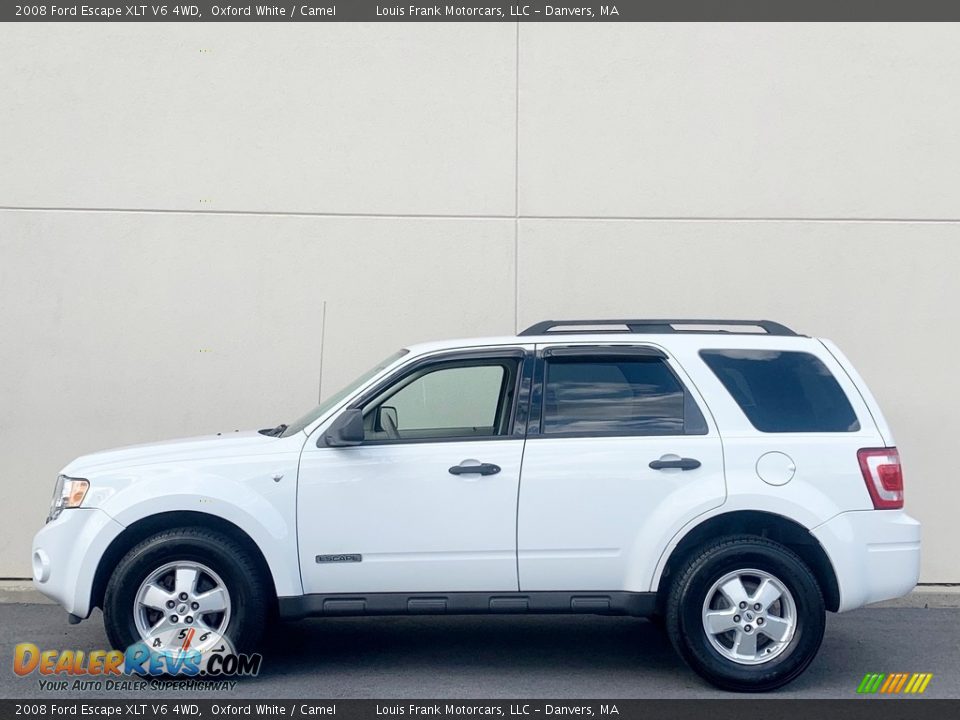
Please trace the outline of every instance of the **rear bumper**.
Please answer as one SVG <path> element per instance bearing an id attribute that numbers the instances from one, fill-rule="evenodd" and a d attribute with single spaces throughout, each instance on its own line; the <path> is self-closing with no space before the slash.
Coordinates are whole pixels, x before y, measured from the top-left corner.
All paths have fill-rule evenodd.
<path id="1" fill-rule="evenodd" d="M 866 604 L 903 596 L 911 591 L 918 581 L 920 569 L 921 524 L 901 510 L 846 511 L 810 531 L 821 543 L 832 563 L 838 581 L 840 596 L 839 612 L 855 609 Z"/>
<path id="2" fill-rule="evenodd" d="M 101 510 L 92 508 L 65 509 L 57 519 L 47 524 L 35 535 L 32 548 L 33 584 L 39 592 L 55 601 L 71 614 L 81 618 L 87 618 L 91 610 L 91 595 L 98 562 L 109 545 L 123 530 L 122 526 Z"/>

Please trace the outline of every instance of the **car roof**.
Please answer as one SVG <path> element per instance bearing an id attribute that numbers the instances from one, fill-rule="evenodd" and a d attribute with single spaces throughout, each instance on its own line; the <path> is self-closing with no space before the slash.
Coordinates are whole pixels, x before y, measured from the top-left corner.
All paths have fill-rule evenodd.
<path id="1" fill-rule="evenodd" d="M 677 338 L 701 337 L 703 346 L 718 347 L 717 343 L 704 341 L 709 337 L 724 339 L 719 345 L 737 348 L 759 347 L 769 348 L 773 345 L 784 348 L 794 344 L 786 341 L 795 338 L 805 338 L 783 324 L 768 320 L 710 319 L 611 319 L 550 320 L 540 321 L 513 336 L 459 339 L 413 345 L 408 348 L 411 353 L 419 354 L 442 350 L 524 344 L 541 344 L 594 342 L 608 344 L 662 344 L 677 346 Z"/>
<path id="2" fill-rule="evenodd" d="M 583 333 L 559 333 L 535 335 L 511 335 L 458 338 L 407 345 L 406 349 L 413 355 L 419 355 L 451 350 L 506 346 L 556 344 L 604 344 L 634 345 L 643 344 L 670 348 L 689 347 L 744 349 L 791 349 L 806 346 L 814 339 L 804 336 L 772 336 L 761 333 L 699 333 L 695 332 L 675 333 L 610 333 L 587 332 Z"/>

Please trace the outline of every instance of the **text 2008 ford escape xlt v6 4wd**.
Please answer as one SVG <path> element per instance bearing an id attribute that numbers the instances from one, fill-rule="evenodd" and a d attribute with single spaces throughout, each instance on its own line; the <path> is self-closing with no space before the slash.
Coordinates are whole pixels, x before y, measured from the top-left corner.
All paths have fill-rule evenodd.
<path id="1" fill-rule="evenodd" d="M 67 465 L 58 479 L 48 522 L 34 539 L 34 584 L 79 621 L 101 606 L 110 642 L 120 650 L 140 640 L 158 648 L 175 644 L 185 627 L 228 637 L 239 650 L 252 648 L 273 609 L 282 617 L 439 613 L 588 613 L 650 616 L 662 622 L 679 654 L 701 676 L 727 690 L 766 690 L 785 684 L 805 670 L 821 644 L 827 610 L 841 612 L 910 592 L 919 577 L 920 526 L 904 512 L 901 465 L 892 434 L 867 386 L 836 346 L 768 321 L 610 320 L 541 322 L 516 336 L 429 343 L 400 351 L 296 422 L 266 430 L 130 447 L 88 455 Z"/>

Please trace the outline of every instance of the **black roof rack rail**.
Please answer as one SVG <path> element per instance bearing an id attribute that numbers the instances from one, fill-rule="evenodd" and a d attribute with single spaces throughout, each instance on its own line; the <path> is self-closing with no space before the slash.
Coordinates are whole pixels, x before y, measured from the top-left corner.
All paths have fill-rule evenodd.
<path id="1" fill-rule="evenodd" d="M 798 336 L 793 330 L 779 323 L 767 320 L 694 319 L 604 319 L 582 320 L 550 320 L 539 322 L 518 333 L 519 336 L 590 332 L 592 330 L 580 330 L 575 328 L 617 326 L 625 326 L 626 329 L 600 329 L 593 331 L 598 333 L 613 332 L 624 332 L 644 334 L 682 333 L 696 332 L 737 333 L 737 329 L 726 329 L 741 327 L 755 327 L 763 329 L 767 335 L 778 336 Z M 686 330 L 674 326 L 717 326 L 712 330 Z M 553 328 L 570 328 L 572 329 L 553 330 Z"/>

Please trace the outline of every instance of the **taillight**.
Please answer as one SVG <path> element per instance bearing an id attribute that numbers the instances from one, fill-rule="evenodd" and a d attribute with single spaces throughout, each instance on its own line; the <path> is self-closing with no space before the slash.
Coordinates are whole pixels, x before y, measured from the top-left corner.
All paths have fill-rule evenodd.
<path id="1" fill-rule="evenodd" d="M 896 448 L 880 448 L 878 449 L 862 449 L 858 451 L 859 462 L 866 485 L 875 509 L 898 509 L 903 507 L 903 479 L 899 454 Z"/>

